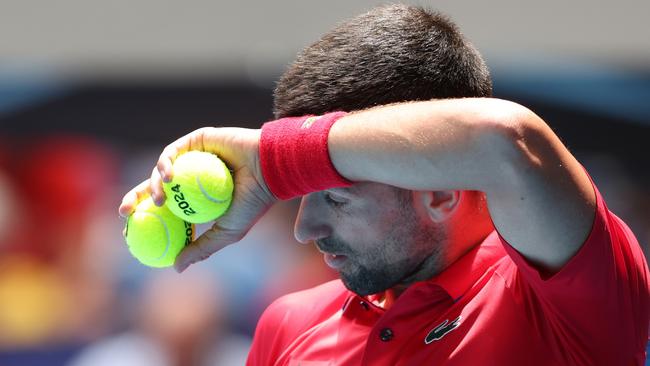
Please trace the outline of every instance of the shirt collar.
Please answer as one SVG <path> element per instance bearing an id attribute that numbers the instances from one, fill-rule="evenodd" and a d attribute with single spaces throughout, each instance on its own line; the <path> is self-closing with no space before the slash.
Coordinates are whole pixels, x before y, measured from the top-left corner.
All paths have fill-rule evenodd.
<path id="1" fill-rule="evenodd" d="M 450 295 L 452 299 L 456 300 L 466 293 L 486 271 L 490 267 L 500 259 L 507 255 L 505 250 L 499 239 L 497 232 L 493 230 L 483 241 L 461 257 L 441 273 L 426 282 L 435 284 L 441 287 Z"/>

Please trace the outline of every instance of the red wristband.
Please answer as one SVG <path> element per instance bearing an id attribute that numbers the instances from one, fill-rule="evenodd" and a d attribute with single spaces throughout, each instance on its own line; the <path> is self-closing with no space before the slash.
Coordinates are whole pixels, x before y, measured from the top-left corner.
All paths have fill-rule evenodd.
<path id="1" fill-rule="evenodd" d="M 260 143 L 260 162 L 263 176 L 268 187 L 275 196 L 280 199 L 288 199 L 329 188 L 350 186 L 352 183 L 337 172 L 330 159 L 327 144 L 329 131 L 334 122 L 347 113 L 335 112 L 318 117 L 313 116 L 289 117 L 265 123 L 262 128 Z"/>

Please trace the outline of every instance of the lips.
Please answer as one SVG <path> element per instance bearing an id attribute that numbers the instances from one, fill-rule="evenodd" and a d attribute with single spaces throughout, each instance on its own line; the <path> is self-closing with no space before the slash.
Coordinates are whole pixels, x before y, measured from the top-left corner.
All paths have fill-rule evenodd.
<path id="1" fill-rule="evenodd" d="M 339 255 L 328 253 L 324 253 L 324 260 L 327 265 L 331 268 L 337 270 L 341 268 L 347 259 L 347 256 L 343 255 Z"/>

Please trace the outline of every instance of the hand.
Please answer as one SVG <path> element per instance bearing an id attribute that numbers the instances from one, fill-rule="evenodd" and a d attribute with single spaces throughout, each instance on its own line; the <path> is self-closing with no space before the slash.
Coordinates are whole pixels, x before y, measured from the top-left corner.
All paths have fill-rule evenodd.
<path id="1" fill-rule="evenodd" d="M 215 221 L 214 225 L 192 243 L 185 247 L 176 259 L 175 268 L 180 273 L 193 263 L 203 260 L 224 247 L 242 239 L 254 224 L 270 207 L 277 200 L 268 189 L 263 179 L 259 162 L 259 146 L 260 130 L 237 128 L 202 128 L 185 135 L 166 147 L 163 151 L 149 179 L 138 185 L 125 195 L 119 209 L 120 215 L 125 217 L 131 214 L 139 201 L 150 195 L 157 205 L 162 205 L 166 201 L 161 182 L 170 182 L 173 175 L 172 164 L 176 157 L 185 152 L 195 150 L 210 152 L 219 156 L 233 172 L 234 188 L 234 196 L 230 207 L 226 213 Z"/>

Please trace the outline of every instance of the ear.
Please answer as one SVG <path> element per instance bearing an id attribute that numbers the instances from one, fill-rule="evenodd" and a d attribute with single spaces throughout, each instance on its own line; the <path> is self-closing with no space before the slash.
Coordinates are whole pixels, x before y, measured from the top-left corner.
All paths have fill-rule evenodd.
<path id="1" fill-rule="evenodd" d="M 451 217 L 458 207 L 461 199 L 461 191 L 422 191 L 416 193 L 414 197 L 418 202 L 432 221 L 436 223 L 441 223 L 445 221 L 450 217 Z"/>

